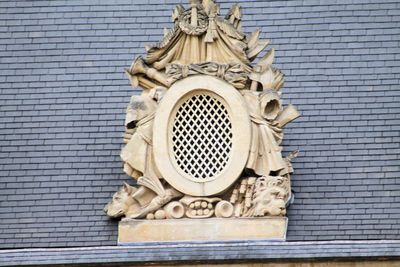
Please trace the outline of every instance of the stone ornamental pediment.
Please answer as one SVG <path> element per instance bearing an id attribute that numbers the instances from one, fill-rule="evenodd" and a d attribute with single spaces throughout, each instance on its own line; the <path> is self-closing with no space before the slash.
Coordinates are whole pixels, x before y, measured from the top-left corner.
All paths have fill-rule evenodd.
<path id="1" fill-rule="evenodd" d="M 274 49 L 266 50 L 269 41 L 260 39 L 260 30 L 247 34 L 241 28 L 242 9 L 236 3 L 223 18 L 218 4 L 211 0 L 191 0 L 188 9 L 179 4 L 172 12 L 173 27 L 165 32 L 164 37 L 159 43 L 147 46 L 147 55 L 137 57 L 126 72 L 132 87 L 142 89 L 141 94 L 132 96 L 126 112 L 124 144 L 121 154 L 125 173 L 135 180 L 135 187 L 125 183 L 106 206 L 105 211 L 109 217 L 125 217 L 120 224 L 119 242 L 142 241 L 164 241 L 185 239 L 171 229 L 180 227 L 195 239 L 203 239 L 192 224 L 215 225 L 221 222 L 228 229 L 245 227 L 249 238 L 262 238 L 263 232 L 253 233 L 247 229 L 251 224 L 256 228 L 284 228 L 280 237 L 284 238 L 287 220 L 282 224 L 291 195 L 290 176 L 292 172 L 291 160 L 297 156 L 297 150 L 284 157 L 281 152 L 284 126 L 301 115 L 293 105 L 283 106 L 281 100 L 281 90 L 284 84 L 284 77 L 281 71 L 273 67 Z M 157 227 L 157 236 L 138 238 L 145 230 L 137 230 L 138 226 Z M 247 238 L 245 233 L 231 238 Z M 230 239 L 220 230 L 222 238 Z M 216 233 L 203 231 L 203 235 Z"/>

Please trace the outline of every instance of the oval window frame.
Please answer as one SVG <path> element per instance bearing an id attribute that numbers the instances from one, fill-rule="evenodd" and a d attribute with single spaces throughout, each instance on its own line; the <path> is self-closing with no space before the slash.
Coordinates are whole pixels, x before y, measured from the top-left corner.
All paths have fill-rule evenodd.
<path id="1" fill-rule="evenodd" d="M 153 133 L 153 141 L 154 159 L 159 171 L 164 179 L 172 186 L 183 193 L 194 196 L 209 196 L 218 194 L 229 188 L 241 175 L 245 167 L 248 158 L 251 140 L 251 123 L 246 104 L 244 99 L 237 89 L 228 83 L 218 78 L 204 75 L 198 75 L 186 78 L 176 82 L 170 87 L 160 102 L 155 115 Z M 182 174 L 181 170 L 176 167 L 174 155 L 170 146 L 171 126 L 175 118 L 173 117 L 177 104 L 181 102 L 182 98 L 187 98 L 189 94 L 198 91 L 205 91 L 216 95 L 224 101 L 230 117 L 232 126 L 232 147 L 231 156 L 222 172 L 217 175 L 211 180 L 189 179 Z"/>

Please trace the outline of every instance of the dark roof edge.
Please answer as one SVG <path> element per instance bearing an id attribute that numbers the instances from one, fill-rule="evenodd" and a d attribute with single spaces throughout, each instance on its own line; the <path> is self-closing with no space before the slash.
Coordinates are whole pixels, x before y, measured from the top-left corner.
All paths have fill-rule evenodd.
<path id="1" fill-rule="evenodd" d="M 71 248 L 16 249 L 8 250 L 0 250 L 0 266 L 36 266 L 65 265 L 69 266 L 91 264 L 122 266 L 126 264 L 167 263 L 203 262 L 244 261 L 297 261 L 306 259 L 315 261 L 333 259 L 339 260 L 360 259 L 389 259 L 400 258 L 400 240 L 366 241 L 321 241 L 299 242 L 258 241 L 204 242 L 166 243 L 149 243 L 133 244 L 125 246 L 87 247 Z"/>

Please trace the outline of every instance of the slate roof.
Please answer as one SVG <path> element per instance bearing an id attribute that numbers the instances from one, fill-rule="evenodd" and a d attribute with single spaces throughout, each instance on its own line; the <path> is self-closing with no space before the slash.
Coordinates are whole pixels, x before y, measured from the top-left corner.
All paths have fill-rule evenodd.
<path id="1" fill-rule="evenodd" d="M 126 266 L 154 264 L 167 264 L 171 266 L 185 264 L 205 263 L 248 262 L 275 262 L 279 264 L 287 262 L 312 262 L 318 266 L 315 262 L 328 261 L 355 261 L 359 263 L 366 260 L 375 261 L 376 266 L 398 266 L 400 255 L 400 241 L 373 241 L 365 242 L 355 241 L 277 242 L 266 241 L 260 242 L 234 241 L 236 242 L 199 242 L 159 244 L 137 244 L 129 246 L 111 247 L 107 246 L 82 248 L 46 249 L 30 249 L 0 250 L 0 266 L 74 266 L 78 267 L 87 266 Z"/>
<path id="2" fill-rule="evenodd" d="M 131 181 L 123 174 L 119 154 L 122 142 L 124 111 L 132 91 L 123 70 L 131 64 L 134 56 L 144 54 L 144 44 L 160 40 L 163 27 L 171 27 L 170 15 L 175 5 L 186 1 L 133 0 L 95 1 L 60 0 L 40 1 L 0 1 L 0 248 L 18 248 L 104 246 L 116 246 L 117 222 L 108 219 L 101 210 L 123 181 Z M 296 105 L 303 116 L 285 128 L 285 153 L 299 148 L 301 154 L 294 162 L 295 173 L 291 179 L 296 201 L 289 209 L 288 241 L 400 239 L 400 3 L 396 0 L 337 0 L 331 1 L 309 0 L 267 1 L 243 1 L 243 25 L 246 33 L 261 27 L 263 37 L 270 39 L 276 51 L 276 66 L 287 75 L 282 99 Z M 226 1 L 220 1 L 223 15 L 231 5 Z"/>

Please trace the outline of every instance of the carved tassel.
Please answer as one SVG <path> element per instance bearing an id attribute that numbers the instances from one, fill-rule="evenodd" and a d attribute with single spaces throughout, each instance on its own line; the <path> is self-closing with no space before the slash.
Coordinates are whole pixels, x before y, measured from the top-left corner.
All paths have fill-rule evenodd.
<path id="1" fill-rule="evenodd" d="M 205 38 L 205 42 L 208 43 L 213 43 L 214 41 L 217 37 L 217 26 L 215 20 L 218 13 L 218 11 L 219 7 L 215 4 L 214 3 L 210 3 L 209 9 L 207 13 L 208 13 L 209 22 L 207 32 Z"/>
<path id="2" fill-rule="evenodd" d="M 209 17 L 211 18 L 209 18 L 209 23 L 207 32 L 205 38 L 205 42 L 208 43 L 213 43 L 215 38 L 214 34 L 213 33 L 213 27 L 215 27 L 215 23 L 214 18 Z"/>

